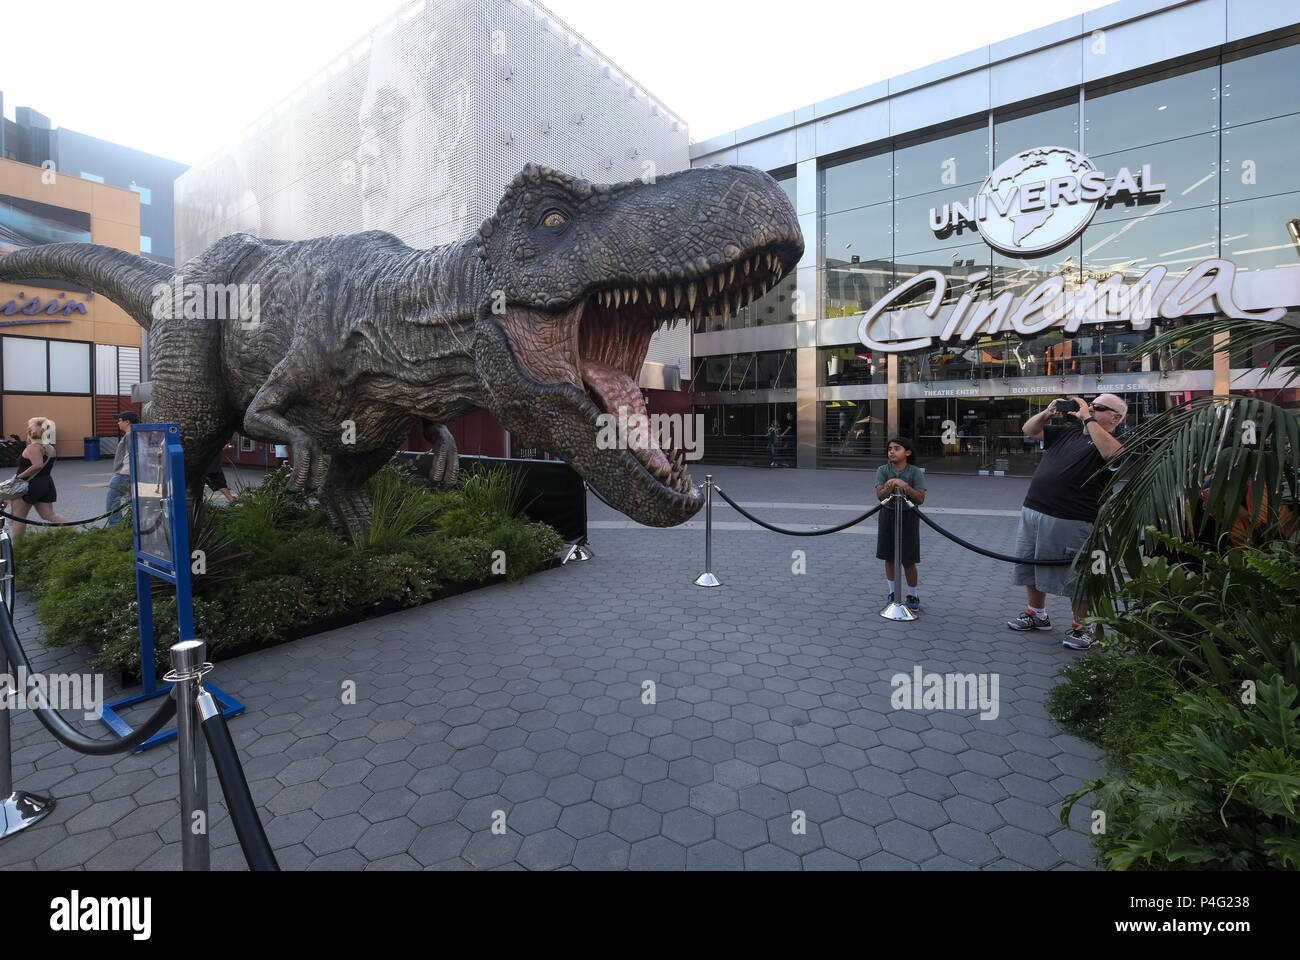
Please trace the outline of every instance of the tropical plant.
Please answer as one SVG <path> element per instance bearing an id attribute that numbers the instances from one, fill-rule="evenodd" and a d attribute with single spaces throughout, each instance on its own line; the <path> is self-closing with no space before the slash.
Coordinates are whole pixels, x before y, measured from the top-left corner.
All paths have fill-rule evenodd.
<path id="1" fill-rule="evenodd" d="M 1098 835 L 1109 867 L 1120 870 L 1146 866 L 1158 869 L 1208 867 L 1223 869 L 1300 869 L 1300 690 L 1277 676 L 1257 685 L 1252 696 L 1231 697 L 1208 688 L 1177 696 L 1177 707 L 1193 719 L 1188 729 L 1173 732 L 1168 742 L 1139 757 L 1155 775 L 1141 778 L 1129 775 L 1103 777 L 1086 785 L 1067 800 L 1060 817 L 1067 824 L 1071 807 L 1088 793 L 1095 793 L 1094 809 L 1105 812 L 1105 833 Z"/>
<path id="2" fill-rule="evenodd" d="M 1270 504 L 1267 515 L 1251 519 L 1277 536 L 1279 532 L 1277 505 L 1300 495 L 1300 410 L 1282 407 L 1256 396 L 1236 394 L 1199 398 L 1166 411 L 1142 423 L 1124 437 L 1125 450 L 1108 465 L 1114 469 L 1111 486 L 1123 485 L 1122 495 L 1111 496 L 1103 506 L 1086 550 L 1089 557 L 1099 550 L 1108 561 L 1102 570 L 1078 578 L 1080 594 L 1095 602 L 1115 596 L 1121 583 L 1142 569 L 1141 541 L 1150 526 L 1185 541 L 1215 542 L 1232 527 L 1249 493 L 1254 504 Z M 1138 359 L 1178 345 L 1194 360 L 1224 349 L 1272 349 L 1272 356 L 1262 370 L 1262 376 L 1281 375 L 1283 387 L 1300 379 L 1300 326 L 1289 317 L 1277 322 L 1219 317 L 1164 332 L 1134 350 Z M 1203 486 L 1210 475 L 1204 509 L 1198 509 Z"/>
<path id="3" fill-rule="evenodd" d="M 1119 589 L 1117 610 L 1110 605 L 1096 618 L 1137 649 L 1175 662 L 1183 675 L 1210 681 L 1226 687 L 1279 674 L 1289 683 L 1300 684 L 1300 543 L 1281 537 L 1264 546 L 1217 552 L 1177 540 L 1151 528 L 1150 538 L 1189 560 L 1177 563 L 1166 556 L 1146 557 L 1136 574 Z"/>

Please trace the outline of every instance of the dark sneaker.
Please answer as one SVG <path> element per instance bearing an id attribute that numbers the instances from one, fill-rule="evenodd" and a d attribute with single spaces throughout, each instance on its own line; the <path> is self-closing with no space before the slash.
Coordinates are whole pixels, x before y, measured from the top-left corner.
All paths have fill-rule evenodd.
<path id="1" fill-rule="evenodd" d="M 1040 616 L 1027 608 L 1020 616 L 1006 623 L 1009 628 L 1016 631 L 1045 630 L 1051 629 L 1050 617 L 1045 614 Z"/>
<path id="2" fill-rule="evenodd" d="M 1097 642 L 1097 638 L 1093 629 L 1075 626 L 1068 632 L 1063 640 L 1063 646 L 1075 650 L 1087 650 Z"/>
<path id="3" fill-rule="evenodd" d="M 887 604 L 893 604 L 895 601 L 895 593 L 891 591 L 887 596 L 886 601 Z"/>
<path id="4" fill-rule="evenodd" d="M 915 595 L 909 595 L 906 599 L 906 605 L 909 610 L 914 613 L 919 612 L 921 604 L 919 598 Z"/>

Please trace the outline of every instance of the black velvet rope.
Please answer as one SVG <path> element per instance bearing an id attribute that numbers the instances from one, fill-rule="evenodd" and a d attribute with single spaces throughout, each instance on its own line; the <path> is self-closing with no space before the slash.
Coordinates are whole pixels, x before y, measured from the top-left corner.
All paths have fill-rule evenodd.
<path id="1" fill-rule="evenodd" d="M 765 528 L 781 534 L 792 536 L 821 536 L 841 531 L 857 524 L 869 518 L 881 510 L 886 504 L 880 504 L 858 517 L 842 524 L 824 530 L 810 531 L 795 531 L 775 526 L 760 519 L 747 511 L 730 498 L 716 483 L 713 488 L 718 495 L 744 517 Z"/>
<path id="2" fill-rule="evenodd" d="M 147 720 L 130 734 L 124 737 L 97 740 L 82 735 L 56 710 L 47 703 L 32 702 L 37 719 L 58 741 L 77 752 L 90 755 L 106 755 L 129 752 L 161 730 L 176 715 L 176 701 L 168 694 Z M 15 629 L 8 617 L 0 617 L 0 639 L 11 667 L 17 673 L 19 667 L 27 673 L 30 683 L 33 672 Z"/>
<path id="3" fill-rule="evenodd" d="M 29 525 L 53 527 L 78 526 L 95 522 L 119 512 L 131 505 L 128 501 L 114 509 L 98 516 L 78 521 L 65 521 L 59 522 L 34 520 L 17 516 L 0 509 L 0 517 L 4 517 L 16 522 Z"/>
<path id="4" fill-rule="evenodd" d="M 984 549 L 969 542 L 944 529 L 929 518 L 917 508 L 912 507 L 919 518 L 938 533 L 955 543 L 981 555 L 1000 561 L 1035 565 L 1053 566 L 1068 565 L 1074 563 L 1074 558 L 1058 559 L 1040 559 L 1008 556 Z"/>

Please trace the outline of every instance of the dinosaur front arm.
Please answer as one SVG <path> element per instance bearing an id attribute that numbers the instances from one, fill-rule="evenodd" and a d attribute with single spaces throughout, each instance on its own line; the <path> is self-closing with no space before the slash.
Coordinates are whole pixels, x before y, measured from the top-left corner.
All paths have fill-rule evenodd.
<path id="1" fill-rule="evenodd" d="M 245 412 L 243 432 L 264 442 L 277 442 L 290 445 L 293 452 L 293 473 L 290 483 L 291 489 L 309 491 L 318 489 L 323 479 L 325 466 L 324 456 L 318 444 L 303 430 L 286 419 L 283 412 L 291 403 L 298 391 L 293 384 L 294 366 L 289 362 L 295 358 L 291 355 L 280 362 L 257 393 Z"/>

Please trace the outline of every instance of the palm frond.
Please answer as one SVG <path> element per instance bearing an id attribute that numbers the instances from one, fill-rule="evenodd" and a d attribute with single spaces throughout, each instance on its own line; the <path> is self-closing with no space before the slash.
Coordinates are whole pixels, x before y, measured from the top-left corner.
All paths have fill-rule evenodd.
<path id="1" fill-rule="evenodd" d="M 1300 493 L 1300 414 L 1254 396 L 1234 395 L 1198 398 L 1145 421 L 1124 438 L 1125 449 L 1114 460 L 1113 493 L 1104 504 L 1085 551 L 1101 550 L 1108 559 L 1105 574 L 1080 578 L 1080 592 L 1093 598 L 1113 591 L 1125 574 L 1140 567 L 1140 546 L 1148 526 L 1188 541 L 1209 537 L 1211 544 L 1233 526 L 1250 486 L 1252 503 L 1257 511 L 1266 500 L 1273 511 L 1283 499 Z M 1200 506 L 1202 487 L 1211 473 L 1204 510 Z"/>
<path id="2" fill-rule="evenodd" d="M 1216 339 L 1227 333 L 1232 351 L 1243 351 L 1269 347 L 1275 351 L 1263 368 L 1263 376 L 1269 376 L 1281 372 L 1285 373 L 1284 385 L 1291 385 L 1300 375 L 1300 324 L 1289 314 L 1276 321 L 1218 316 L 1169 329 L 1134 348 L 1130 355 L 1135 359 L 1158 355 L 1164 349 L 1182 349 L 1189 367 L 1204 367 L 1211 363 L 1217 348 Z"/>

